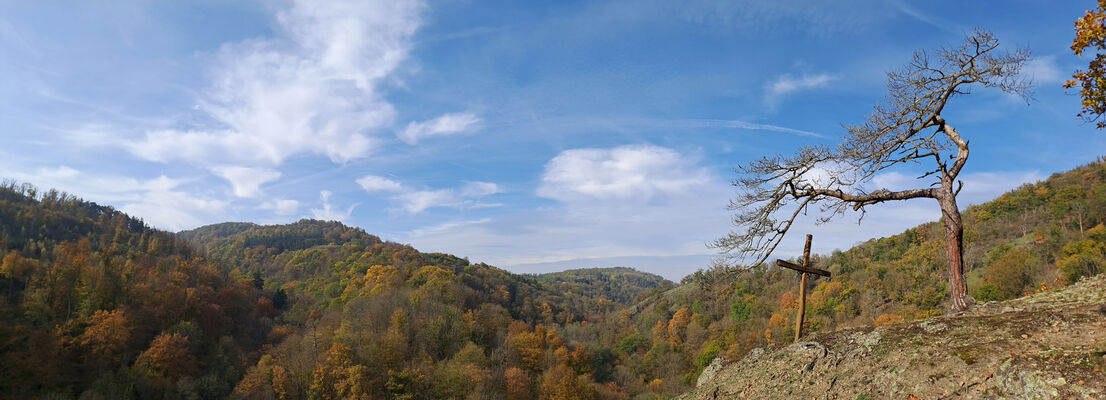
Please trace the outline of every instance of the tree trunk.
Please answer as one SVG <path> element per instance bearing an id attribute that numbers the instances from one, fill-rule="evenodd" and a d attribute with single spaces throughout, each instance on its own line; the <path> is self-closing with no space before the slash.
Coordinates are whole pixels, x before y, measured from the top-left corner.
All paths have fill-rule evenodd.
<path id="1" fill-rule="evenodd" d="M 948 273 L 950 296 L 952 301 L 950 311 L 954 313 L 968 310 L 974 304 L 974 300 L 967 294 L 966 284 L 964 276 L 963 255 L 963 229 L 961 216 L 956 203 L 955 195 L 950 186 L 941 191 L 942 195 L 937 199 L 941 207 L 945 232 L 946 250 Z"/>

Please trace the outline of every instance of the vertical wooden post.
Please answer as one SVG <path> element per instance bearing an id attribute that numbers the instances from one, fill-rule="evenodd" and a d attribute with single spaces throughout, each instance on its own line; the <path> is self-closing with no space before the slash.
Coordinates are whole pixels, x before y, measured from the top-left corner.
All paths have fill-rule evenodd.
<path id="1" fill-rule="evenodd" d="M 795 333 L 795 343 L 799 340 L 802 335 L 802 329 L 805 317 L 806 288 L 807 284 L 807 273 L 803 272 L 800 272 L 801 276 L 799 305 L 797 313 Z M 803 263 L 804 267 L 810 267 L 810 255 L 812 238 L 812 234 L 807 234 L 804 248 Z"/>

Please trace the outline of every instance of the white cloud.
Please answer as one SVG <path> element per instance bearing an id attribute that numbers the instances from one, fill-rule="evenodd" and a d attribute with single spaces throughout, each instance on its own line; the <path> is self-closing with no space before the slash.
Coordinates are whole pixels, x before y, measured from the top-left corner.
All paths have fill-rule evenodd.
<path id="1" fill-rule="evenodd" d="M 443 136 L 456 134 L 474 130 L 481 120 L 475 114 L 469 113 L 452 113 L 443 115 L 431 120 L 422 122 L 410 122 L 402 132 L 396 134 L 403 141 L 411 145 L 417 144 L 419 140 L 434 136 Z"/>
<path id="2" fill-rule="evenodd" d="M 965 183 L 958 197 L 958 204 L 962 207 L 988 202 L 1007 192 L 1027 183 L 1033 183 L 1048 178 L 1039 171 L 1001 171 L 997 172 L 980 172 L 964 174 L 959 177 Z"/>
<path id="3" fill-rule="evenodd" d="M 320 209 L 312 209 L 311 211 L 314 218 L 317 219 L 327 221 L 336 221 L 341 222 L 347 219 L 351 216 L 353 211 L 359 204 L 354 204 L 348 207 L 344 212 L 339 210 L 334 209 L 330 201 L 333 192 L 326 190 L 320 191 L 320 197 L 322 208 Z"/>
<path id="4" fill-rule="evenodd" d="M 268 200 L 259 205 L 259 209 L 270 210 L 279 215 L 286 216 L 295 214 L 298 210 L 299 206 L 299 202 L 295 200 L 275 198 L 274 199 Z"/>
<path id="5" fill-rule="evenodd" d="M 824 87 L 836 78 L 826 74 L 806 75 L 796 78 L 788 74 L 784 74 L 766 87 L 765 103 L 771 108 L 775 108 L 786 97 L 798 91 L 814 89 Z"/>
<path id="6" fill-rule="evenodd" d="M 225 46 L 216 57 L 211 85 L 197 100 L 197 109 L 213 124 L 189 129 L 169 129 L 148 132 L 143 139 L 129 144 L 129 151 L 142 158 L 160 162 L 183 160 L 201 163 L 236 164 L 279 164 L 288 157 L 300 154 L 323 155 L 338 163 L 367 156 L 373 148 L 373 134 L 393 123 L 395 112 L 391 104 L 383 99 L 378 86 L 392 75 L 409 53 L 412 37 L 419 25 L 422 3 L 417 1 L 330 1 L 322 3 L 304 0 L 296 0 L 277 14 L 277 27 L 281 37 L 251 40 Z"/>
<path id="7" fill-rule="evenodd" d="M 265 183 L 278 179 L 282 174 L 275 170 L 264 168 L 255 168 L 232 166 L 228 167 L 215 167 L 210 169 L 214 174 L 223 178 L 229 182 L 233 188 L 234 195 L 238 197 L 250 198 L 255 197 L 261 194 L 260 186 Z"/>
<path id="8" fill-rule="evenodd" d="M 957 198 L 958 204 L 961 208 L 990 201 L 1002 194 L 1024 184 L 1036 182 L 1047 178 L 1038 171 L 997 171 L 995 172 L 977 172 L 961 174 L 957 179 L 963 182 L 963 188 Z M 936 178 L 918 179 L 916 175 L 910 175 L 899 172 L 889 172 L 874 176 L 869 189 L 886 189 L 895 191 L 900 190 L 932 187 L 929 185 L 935 182 Z"/>
<path id="9" fill-rule="evenodd" d="M 968 30 L 966 28 L 949 20 L 928 14 L 911 7 L 902 0 L 895 0 L 890 3 L 897 7 L 901 12 L 910 16 L 922 22 L 955 35 L 961 35 Z"/>
<path id="10" fill-rule="evenodd" d="M 405 190 L 402 184 L 394 180 L 372 175 L 367 175 L 355 181 L 364 189 L 370 193 L 375 192 L 397 192 Z"/>
<path id="11" fill-rule="evenodd" d="M 87 173 L 65 166 L 49 168 L 41 168 L 28 173 L 8 170 L 0 171 L 0 175 L 31 183 L 45 190 L 51 188 L 76 194 L 89 201 L 118 205 L 119 209 L 137 218 L 141 218 L 152 226 L 173 231 L 197 227 L 206 223 L 217 222 L 229 203 L 225 201 L 213 199 L 189 193 L 181 188 L 187 181 L 167 177 L 163 175 L 153 179 L 143 180 L 127 177 Z"/>
<path id="12" fill-rule="evenodd" d="M 402 241 L 411 243 L 424 251 L 446 251 L 456 254 L 463 254 L 476 261 L 486 262 L 518 272 L 535 272 L 531 264 L 548 263 L 578 267 L 610 266 L 613 258 L 638 257 L 634 264 L 618 264 L 623 266 L 642 267 L 647 266 L 637 261 L 677 256 L 696 256 L 682 259 L 708 260 L 713 251 L 704 245 L 725 233 L 730 223 L 726 206 L 729 195 L 724 182 L 715 181 L 696 190 L 681 193 L 659 201 L 641 202 L 572 201 L 549 207 L 474 221 L 451 221 L 410 231 L 400 235 Z M 658 262 L 648 266 L 650 270 L 676 279 L 697 269 L 707 267 L 708 263 L 680 262 L 661 266 Z"/>
<path id="13" fill-rule="evenodd" d="M 478 197 L 483 197 L 495 194 L 502 193 L 501 189 L 497 184 L 489 182 L 466 182 L 460 191 L 460 196 L 473 198 Z"/>
<path id="14" fill-rule="evenodd" d="M 448 251 L 509 268 L 539 263 L 557 263 L 564 266 L 571 260 L 591 259 L 598 264 L 580 261 L 575 266 L 605 266 L 613 260 L 650 259 L 682 260 L 668 263 L 668 277 L 678 277 L 708 265 L 685 261 L 709 259 L 711 252 L 704 244 L 722 235 L 730 224 L 726 207 L 730 194 L 725 182 L 711 175 L 692 158 L 667 148 L 648 145 L 638 145 L 601 149 L 578 149 L 562 152 L 547 163 L 538 194 L 559 201 L 556 205 L 475 221 L 449 221 L 433 226 L 411 230 L 401 239 L 427 251 Z M 662 272 L 661 264 L 654 262 L 652 272 Z M 520 267 L 519 272 L 533 272 L 532 268 Z"/>
<path id="15" fill-rule="evenodd" d="M 458 197 L 454 191 L 446 189 L 438 190 L 411 191 L 394 196 L 393 200 L 399 203 L 404 210 L 413 215 L 420 213 L 431 207 L 459 207 L 463 201 Z"/>
<path id="16" fill-rule="evenodd" d="M 582 197 L 550 207 L 474 221 L 450 221 L 409 231 L 399 239 L 426 251 L 446 251 L 520 272 L 539 272 L 570 267 L 625 266 L 644 268 L 672 279 L 677 279 L 700 268 L 708 267 L 713 250 L 707 248 L 705 244 L 726 234 L 730 229 L 731 212 L 724 208 L 733 194 L 722 180 L 713 177 L 693 190 L 682 191 L 651 202 L 607 201 L 602 198 Z M 801 255 L 804 237 L 808 233 L 814 234 L 814 252 L 828 255 L 833 249 L 846 249 L 871 238 L 897 234 L 909 228 L 940 219 L 940 209 L 931 198 L 882 203 L 868 208 L 868 214 L 861 225 L 856 224 L 856 214 L 850 214 L 823 225 L 815 224 L 817 210 L 799 219 L 771 258 L 787 258 Z M 991 199 L 1022 184 L 1039 180 L 1042 176 L 1034 171 L 966 173 L 962 175 L 966 185 L 959 196 L 962 207 Z M 914 175 L 895 172 L 876 176 L 873 184 L 893 190 L 925 186 L 925 181 L 914 180 Z M 694 164 L 684 164 L 683 170 L 697 171 Z"/>
<path id="17" fill-rule="evenodd" d="M 536 192 L 539 196 L 562 201 L 591 200 L 627 200 L 646 201 L 655 196 L 680 194 L 690 191 L 708 182 L 710 178 L 706 170 L 695 166 L 693 162 L 671 149 L 649 145 L 629 145 L 608 149 L 577 149 L 564 151 L 547 163 L 541 185 Z"/>
<path id="18" fill-rule="evenodd" d="M 1064 80 L 1064 75 L 1056 64 L 1056 56 L 1044 56 L 1042 57 L 1035 57 L 1030 60 L 1024 65 L 1022 73 L 1026 76 L 1032 79 L 1035 84 L 1047 84 L 1058 83 Z"/>
<path id="19" fill-rule="evenodd" d="M 445 207 L 461 209 L 481 208 L 495 206 L 494 204 L 482 203 L 477 202 L 478 199 L 503 192 L 497 184 L 489 182 L 467 182 L 459 189 L 429 189 L 419 190 L 408 187 L 397 181 L 372 175 L 367 175 L 357 180 L 358 184 L 369 193 L 384 192 L 391 193 L 388 200 L 398 205 L 399 208 L 411 215 L 417 214 L 434 207 Z"/>

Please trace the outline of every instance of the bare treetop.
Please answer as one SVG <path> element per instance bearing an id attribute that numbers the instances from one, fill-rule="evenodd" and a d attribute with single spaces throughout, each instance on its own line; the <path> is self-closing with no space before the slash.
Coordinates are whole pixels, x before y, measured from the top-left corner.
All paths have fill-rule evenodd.
<path id="1" fill-rule="evenodd" d="M 1021 97 L 1028 102 L 1032 97 L 1030 82 L 1019 73 L 1030 55 L 1027 50 L 999 51 L 999 41 L 989 32 L 975 29 L 960 46 L 930 52 L 917 51 L 908 65 L 888 73 L 888 94 L 861 125 L 846 126 L 847 134 L 836 148 L 807 145 L 791 156 L 769 156 L 739 167 L 739 178 L 733 182 L 739 193 L 729 204 L 735 214 L 732 221 L 737 230 L 710 244 L 725 253 L 732 263 L 753 256 L 753 265 L 760 264 L 773 252 L 799 215 L 807 213 L 813 204 L 822 212 L 817 222 L 825 222 L 852 209 L 863 214 L 865 207 L 885 201 L 932 197 L 941 203 L 943 215 L 957 225 L 948 240 L 957 242 L 956 257 L 959 262 L 961 228 L 954 198 L 960 189 L 953 184 L 968 158 L 968 141 L 941 116 L 950 99 L 970 93 L 974 87 L 995 88 Z M 927 164 L 930 169 L 917 179 L 923 180 L 920 188 L 895 191 L 884 188 L 868 191 L 863 187 L 882 171 L 903 163 Z"/>

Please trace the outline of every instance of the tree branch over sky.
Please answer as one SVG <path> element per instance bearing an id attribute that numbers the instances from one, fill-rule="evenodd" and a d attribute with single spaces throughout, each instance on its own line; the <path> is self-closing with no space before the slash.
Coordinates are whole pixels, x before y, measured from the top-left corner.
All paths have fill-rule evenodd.
<path id="1" fill-rule="evenodd" d="M 712 246 L 724 252 L 733 263 L 752 255 L 754 265 L 762 263 L 771 255 L 798 217 L 807 213 L 811 206 L 819 206 L 819 222 L 826 222 L 850 210 L 864 213 L 865 207 L 887 201 L 926 198 L 936 199 L 940 206 L 946 231 L 946 245 L 953 310 L 964 310 L 972 305 L 963 280 L 962 247 L 962 227 L 956 197 L 962 185 L 957 179 L 969 156 L 969 143 L 941 114 L 955 96 L 971 93 L 973 87 L 995 88 L 1021 97 L 1027 101 L 1031 98 L 1030 83 L 1019 73 L 1029 58 L 1028 50 L 999 51 L 999 42 L 989 31 L 977 30 L 967 36 L 963 44 L 933 52 L 917 51 L 907 66 L 888 73 L 888 95 L 860 125 L 849 126 L 841 144 L 834 148 L 823 146 L 802 147 L 795 155 L 763 157 L 739 168 L 740 177 L 732 184 L 739 189 L 737 197 L 731 201 L 730 208 L 736 212 L 732 221 L 737 230 L 713 242 Z M 924 187 L 895 191 L 883 189 L 869 191 L 864 187 L 878 174 L 905 163 L 927 165 L 929 169 L 918 178 Z"/>
<path id="2" fill-rule="evenodd" d="M 1071 48 L 1078 57 L 1090 48 L 1095 57 L 1089 62 L 1086 70 L 1077 70 L 1073 75 L 1073 79 L 1065 82 L 1064 87 L 1068 89 L 1078 86 L 1080 90 L 1082 108 L 1078 116 L 1088 122 L 1095 122 L 1098 128 L 1106 127 L 1106 123 L 1102 120 L 1106 110 L 1106 84 L 1103 79 L 1106 75 L 1106 54 L 1100 53 L 1106 46 L 1106 0 L 1100 0 L 1097 9 L 1086 11 L 1085 15 L 1075 21 L 1076 36 L 1073 41 Z"/>

